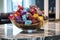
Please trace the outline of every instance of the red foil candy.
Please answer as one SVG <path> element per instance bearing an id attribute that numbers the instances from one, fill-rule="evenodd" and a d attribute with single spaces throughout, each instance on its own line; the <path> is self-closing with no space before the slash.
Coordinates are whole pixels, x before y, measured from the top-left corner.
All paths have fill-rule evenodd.
<path id="1" fill-rule="evenodd" d="M 28 16 L 29 20 L 35 19 L 36 18 L 32 18 L 34 17 L 30 14 L 29 18 Z"/>
<path id="2" fill-rule="evenodd" d="M 32 25 L 33 24 L 37 23 L 37 20 L 33 19 L 32 21 Z"/>
<path id="3" fill-rule="evenodd" d="M 35 13 L 35 9 L 31 8 L 29 11 L 33 14 Z"/>
<path id="4" fill-rule="evenodd" d="M 7 18 L 9 19 L 13 19 L 14 18 L 13 15 L 11 15 Z"/>
<path id="5" fill-rule="evenodd" d="M 20 9 L 23 10 L 23 7 L 19 5 L 18 6 L 19 11 Z"/>

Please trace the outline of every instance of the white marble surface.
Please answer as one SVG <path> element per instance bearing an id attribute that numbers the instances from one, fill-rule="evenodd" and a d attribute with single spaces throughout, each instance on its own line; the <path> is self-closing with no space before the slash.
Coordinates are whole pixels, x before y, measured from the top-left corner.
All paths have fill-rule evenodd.
<path id="1" fill-rule="evenodd" d="M 60 22 L 46 22 L 48 23 L 44 23 L 43 27 L 40 28 L 45 30 L 43 31 L 45 32 L 41 33 L 29 34 L 22 34 L 20 33 L 22 30 L 18 28 L 14 25 L 10 24 L 4 24 L 0 25 L 0 38 L 13 39 L 28 38 L 32 38 L 41 37 L 53 36 L 60 35 Z"/>

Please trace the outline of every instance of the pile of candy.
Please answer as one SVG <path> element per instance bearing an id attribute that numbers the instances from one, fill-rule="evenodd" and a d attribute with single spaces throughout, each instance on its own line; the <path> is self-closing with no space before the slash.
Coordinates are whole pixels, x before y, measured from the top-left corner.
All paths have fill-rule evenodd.
<path id="1" fill-rule="evenodd" d="M 39 16 L 36 9 L 34 8 L 36 7 L 31 7 L 27 10 L 29 11 L 24 11 L 24 8 L 22 6 L 18 5 L 18 7 L 17 11 L 14 12 L 13 15 L 10 15 L 9 18 L 11 21 L 13 19 L 14 20 L 18 23 L 28 25 L 34 24 L 39 22 L 38 19 Z"/>

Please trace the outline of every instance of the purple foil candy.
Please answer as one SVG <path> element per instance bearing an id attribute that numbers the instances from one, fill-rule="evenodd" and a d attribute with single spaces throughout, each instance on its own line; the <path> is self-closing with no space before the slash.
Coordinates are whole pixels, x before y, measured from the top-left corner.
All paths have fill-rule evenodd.
<path id="1" fill-rule="evenodd" d="M 15 19 L 19 20 L 22 19 L 18 16 L 16 16 Z"/>
<path id="2" fill-rule="evenodd" d="M 25 23 L 21 20 L 17 20 L 18 23 L 22 24 Z"/>
<path id="3" fill-rule="evenodd" d="M 25 11 L 21 10 L 21 14 L 22 13 Z"/>
<path id="4" fill-rule="evenodd" d="M 21 10 L 21 15 L 23 15 L 27 13 L 23 10 Z"/>

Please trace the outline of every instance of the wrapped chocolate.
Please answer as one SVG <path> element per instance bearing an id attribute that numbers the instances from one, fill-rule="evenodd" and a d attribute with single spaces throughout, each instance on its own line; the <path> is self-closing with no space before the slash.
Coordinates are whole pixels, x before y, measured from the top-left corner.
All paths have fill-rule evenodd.
<path id="1" fill-rule="evenodd" d="M 34 16 L 33 15 L 30 14 L 28 18 L 29 20 L 36 19 L 32 17 Z"/>
<path id="2" fill-rule="evenodd" d="M 34 24 L 38 22 L 38 20 L 32 19 L 32 24 Z"/>
<path id="3" fill-rule="evenodd" d="M 21 20 L 20 16 L 16 16 L 15 19 L 17 20 Z"/>
<path id="4" fill-rule="evenodd" d="M 26 14 L 27 18 L 29 17 L 31 13 L 27 12 Z"/>
<path id="5" fill-rule="evenodd" d="M 28 11 L 25 11 L 24 8 L 22 6 L 18 5 L 18 8 L 16 12 L 14 12 L 13 16 L 14 16 L 14 20 L 17 21 L 18 23 L 25 23 L 25 25 L 31 25 L 31 24 L 34 24 L 38 22 L 38 20 L 40 20 L 40 18 L 38 19 L 39 16 L 38 13 L 36 11 L 38 11 L 35 9 L 35 6 L 32 6 L 28 9 Z M 38 19 L 38 20 L 37 19 Z"/>
<path id="6" fill-rule="evenodd" d="M 27 20 L 27 16 L 26 15 L 22 15 L 22 20 L 25 22 Z"/>
<path id="7" fill-rule="evenodd" d="M 26 14 L 27 13 L 23 10 L 21 10 L 20 13 L 22 15 Z"/>
<path id="8" fill-rule="evenodd" d="M 30 20 L 26 20 L 25 23 L 25 25 L 31 25 L 32 23 L 32 21 Z"/>
<path id="9" fill-rule="evenodd" d="M 33 15 L 33 16 L 35 19 L 38 18 L 39 15 L 36 13 L 34 14 Z"/>

